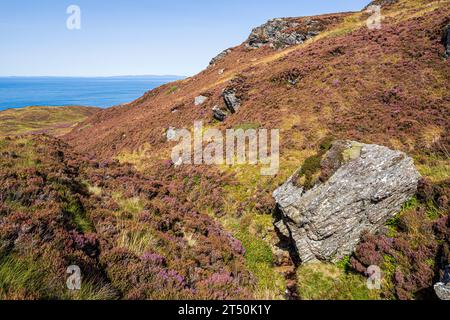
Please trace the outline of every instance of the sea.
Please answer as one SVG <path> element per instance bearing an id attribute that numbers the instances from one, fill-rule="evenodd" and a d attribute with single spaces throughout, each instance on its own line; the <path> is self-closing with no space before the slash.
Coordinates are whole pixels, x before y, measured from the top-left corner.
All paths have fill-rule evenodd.
<path id="1" fill-rule="evenodd" d="M 0 111 L 11 108 L 18 108 L 30 106 L 91 106 L 105 108 L 130 102 L 140 97 L 148 91 L 164 84 L 185 78 L 180 76 L 120 76 L 118 77 L 96 77 L 88 78 L 66 77 L 0 77 Z"/>

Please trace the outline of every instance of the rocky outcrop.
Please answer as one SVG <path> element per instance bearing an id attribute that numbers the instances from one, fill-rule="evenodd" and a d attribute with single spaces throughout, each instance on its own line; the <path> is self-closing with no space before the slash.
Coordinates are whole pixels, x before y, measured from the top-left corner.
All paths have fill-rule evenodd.
<path id="1" fill-rule="evenodd" d="M 445 28 L 444 33 L 443 41 L 445 48 L 446 49 L 444 54 L 445 58 L 449 58 L 450 56 L 450 24 Z"/>
<path id="2" fill-rule="evenodd" d="M 279 188 L 273 194 L 281 214 L 281 220 L 276 223 L 277 230 L 294 243 L 301 262 L 320 261 L 336 261 L 353 252 L 364 232 L 375 233 L 391 218 L 399 212 L 403 204 L 415 194 L 420 176 L 413 164 L 413 160 L 403 153 L 376 145 L 370 145 L 349 141 L 335 141 L 329 151 L 325 153 L 320 161 L 321 177 L 309 190 L 299 183 L 300 173 L 306 171 L 301 169 Z"/>
<path id="3" fill-rule="evenodd" d="M 261 26 L 254 29 L 248 39 L 246 45 L 251 48 L 259 48 L 265 45 L 269 45 L 272 47 L 282 48 L 303 43 L 306 39 L 310 38 L 318 34 L 318 33 L 312 30 L 305 33 L 295 29 L 301 25 L 293 19 L 272 19 Z"/>
<path id="4" fill-rule="evenodd" d="M 212 66 L 214 65 L 221 60 L 225 58 L 228 54 L 232 52 L 232 50 L 230 49 L 226 49 L 220 53 L 210 61 L 209 65 Z"/>
<path id="5" fill-rule="evenodd" d="M 241 103 L 240 99 L 237 97 L 237 93 L 235 89 L 225 89 L 223 92 L 223 96 L 225 104 L 227 108 L 231 113 L 235 113 L 239 108 Z"/>
<path id="6" fill-rule="evenodd" d="M 327 28 L 327 27 L 340 21 L 345 14 L 338 15 L 326 15 L 314 17 L 292 18 L 279 18 L 270 20 L 266 23 L 252 30 L 251 34 L 245 43 L 245 47 L 255 49 L 267 46 L 278 49 L 282 49 L 291 46 L 300 44 L 307 40 L 316 36 Z"/>

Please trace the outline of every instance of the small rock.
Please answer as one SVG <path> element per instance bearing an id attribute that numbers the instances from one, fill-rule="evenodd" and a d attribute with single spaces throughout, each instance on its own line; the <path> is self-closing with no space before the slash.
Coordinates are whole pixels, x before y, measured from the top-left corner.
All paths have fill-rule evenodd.
<path id="1" fill-rule="evenodd" d="M 224 73 L 225 69 L 220 69 L 218 72 L 219 75 L 222 75 Z"/>
<path id="2" fill-rule="evenodd" d="M 228 114 L 224 111 L 218 106 L 214 106 L 213 109 L 212 108 L 214 118 L 219 121 L 224 121 L 227 115 Z"/>
<path id="3" fill-rule="evenodd" d="M 199 106 L 206 102 L 208 99 L 207 97 L 203 96 L 200 96 L 196 97 L 194 102 L 195 104 L 195 106 Z"/>
<path id="4" fill-rule="evenodd" d="M 235 113 L 238 109 L 240 107 L 240 103 L 241 103 L 239 98 L 237 98 L 235 89 L 225 89 L 223 93 L 223 97 L 226 105 L 228 109 L 231 113 Z"/>
<path id="5" fill-rule="evenodd" d="M 445 285 L 444 283 L 440 282 L 441 283 L 437 283 L 434 287 L 435 292 L 439 299 L 448 301 L 449 299 L 450 301 L 450 284 Z"/>

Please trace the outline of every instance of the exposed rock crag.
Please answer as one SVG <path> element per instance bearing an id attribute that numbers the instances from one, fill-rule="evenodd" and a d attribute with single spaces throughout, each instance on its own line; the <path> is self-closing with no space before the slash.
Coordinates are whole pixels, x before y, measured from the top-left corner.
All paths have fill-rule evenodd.
<path id="1" fill-rule="evenodd" d="M 327 169 L 326 181 L 321 181 L 308 190 L 296 182 L 298 175 L 292 177 L 273 194 L 280 210 L 282 219 L 275 224 L 278 230 L 295 244 L 301 262 L 320 261 L 330 261 L 335 262 L 352 253 L 359 242 L 361 235 L 365 232 L 375 233 L 391 218 L 401 210 L 402 205 L 410 199 L 416 192 L 420 175 L 415 168 L 412 159 L 402 152 L 394 151 L 382 146 L 362 144 L 350 141 L 336 141 L 324 156 L 321 165 Z"/>

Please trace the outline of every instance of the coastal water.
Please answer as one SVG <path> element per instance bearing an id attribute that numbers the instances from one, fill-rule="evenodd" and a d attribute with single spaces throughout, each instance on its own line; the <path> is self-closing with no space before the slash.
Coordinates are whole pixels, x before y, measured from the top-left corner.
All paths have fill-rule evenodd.
<path id="1" fill-rule="evenodd" d="M 71 78 L 67 77 L 0 77 L 0 110 L 30 106 L 63 106 L 67 105 L 90 106 L 100 107 L 104 108 L 133 101 L 141 96 L 146 92 L 156 87 L 183 78 L 175 76 L 131 76 L 126 77 Z"/>

